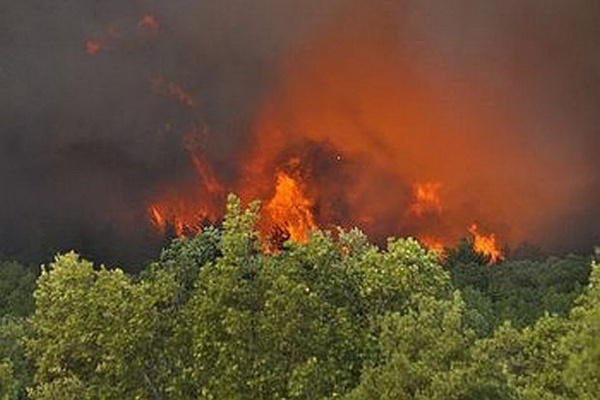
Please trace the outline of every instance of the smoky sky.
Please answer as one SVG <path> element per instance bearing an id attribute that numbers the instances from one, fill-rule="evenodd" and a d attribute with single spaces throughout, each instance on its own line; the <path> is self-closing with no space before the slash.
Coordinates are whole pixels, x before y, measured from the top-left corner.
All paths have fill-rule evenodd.
<path id="1" fill-rule="evenodd" d="M 569 168 L 560 182 L 570 181 L 573 206 L 547 218 L 547 244 L 558 250 L 585 250 L 600 241 L 600 216 L 597 208 L 600 197 L 600 4 L 596 1 L 497 0 L 484 2 L 471 0 L 437 1 L 275 0 L 65 1 L 57 2 L 27 0 L 4 2 L 0 8 L 0 255 L 39 262 L 58 252 L 73 248 L 101 261 L 132 263 L 155 255 L 160 241 L 145 220 L 145 203 L 167 182 L 189 179 L 190 172 L 183 137 L 200 122 L 210 128 L 200 145 L 222 181 L 239 179 L 239 157 L 251 143 L 253 117 L 262 101 L 278 83 L 282 60 L 297 48 L 309 47 L 325 27 L 357 4 L 370 8 L 393 2 L 404 52 L 414 58 L 412 66 L 430 85 L 458 91 L 466 79 L 484 82 L 491 88 L 480 100 L 501 108 L 519 106 L 521 123 L 529 128 L 518 132 L 523 145 Z M 180 85 L 201 103 L 196 115 L 152 88 L 152 82 L 157 76 Z M 159 26 L 154 33 L 140 28 L 139 21 L 146 12 L 155 16 Z M 103 46 L 97 55 L 86 54 L 85 41 L 95 37 Z M 558 184 L 549 175 L 547 185 Z"/>

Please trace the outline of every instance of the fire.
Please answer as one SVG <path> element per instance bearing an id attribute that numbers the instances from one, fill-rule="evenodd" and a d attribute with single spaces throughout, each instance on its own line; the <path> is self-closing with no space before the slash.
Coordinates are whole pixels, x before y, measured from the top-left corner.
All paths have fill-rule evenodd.
<path id="1" fill-rule="evenodd" d="M 199 203 L 192 202 L 183 198 L 174 197 L 167 197 L 163 200 L 149 206 L 148 209 L 153 226 L 163 234 L 167 234 L 167 228 L 171 227 L 176 236 L 181 237 L 198 233 L 206 221 L 213 221 L 213 216 L 210 210 L 206 207 Z"/>
<path id="2" fill-rule="evenodd" d="M 221 216 L 225 194 L 223 186 L 219 182 L 209 164 L 196 154 L 191 154 L 191 160 L 196 172 L 196 179 L 192 182 L 169 188 L 156 199 L 149 204 L 147 208 L 152 225 L 164 235 L 168 227 L 172 228 L 176 236 L 180 237 L 198 233 L 206 222 L 215 223 Z"/>
<path id="3" fill-rule="evenodd" d="M 160 231 L 164 233 L 167 227 L 167 222 L 160 209 L 158 205 L 150 205 L 148 208 L 150 215 L 150 219 L 153 225 Z"/>
<path id="4" fill-rule="evenodd" d="M 418 216 L 421 216 L 426 213 L 432 213 L 441 214 L 442 208 L 439 192 L 441 187 L 440 183 L 426 182 L 428 183 L 415 183 L 413 186 L 413 203 L 410 208 L 411 212 Z"/>
<path id="5" fill-rule="evenodd" d="M 518 229 L 507 230 L 507 208 L 503 205 L 520 201 L 519 191 L 505 192 L 497 181 L 497 170 L 490 168 L 489 158 L 504 150 L 503 154 L 514 154 L 513 147 L 499 142 L 503 136 L 499 118 L 480 112 L 477 94 L 466 90 L 456 99 L 453 88 L 439 88 L 424 79 L 411 63 L 410 50 L 399 47 L 398 27 L 385 10 L 365 14 L 357 9 L 357 14 L 323 29 L 310 46 L 302 46 L 285 54 L 272 93 L 267 93 L 256 106 L 249 130 L 253 136 L 225 169 L 229 179 L 216 175 L 206 155 L 209 130 L 201 114 L 202 99 L 193 89 L 198 86 L 175 81 L 156 73 L 150 82 L 154 93 L 171 99 L 189 114 L 193 123 L 192 133 L 185 136 L 183 146 L 187 151 L 196 180 L 164 185 L 162 194 L 148 204 L 148 213 L 153 225 L 163 232 L 171 225 L 178 236 L 198 232 L 203 220 L 216 221 L 222 217 L 225 192 L 238 193 L 244 202 L 257 199 L 263 202 L 260 230 L 280 244 L 287 239 L 299 242 L 307 242 L 309 232 L 320 227 L 341 226 L 345 228 L 357 226 L 376 241 L 383 242 L 389 235 L 417 237 L 427 248 L 438 249 L 455 244 L 466 233 L 464 227 L 474 220 L 483 221 L 508 243 L 523 235 Z M 494 234 L 481 235 L 474 223 L 468 230 L 474 237 L 474 248 L 496 261 L 502 258 Z M 159 28 L 157 18 L 147 13 L 139 22 L 139 28 L 151 30 Z M 436 177 L 431 182 L 422 177 Z"/>
<path id="6" fill-rule="evenodd" d="M 288 234 L 290 239 L 297 242 L 306 242 L 308 239 L 308 233 L 318 228 L 312 212 L 313 203 L 305 194 L 300 183 L 285 172 L 279 171 L 276 175 L 276 179 L 275 192 L 273 196 L 266 204 L 264 208 L 264 216 L 269 222 L 272 228 L 285 230 Z"/>
<path id="7" fill-rule="evenodd" d="M 444 249 L 446 246 L 443 242 L 438 239 L 434 237 L 423 235 L 425 236 L 419 236 L 418 239 L 420 243 L 428 249 L 431 250 L 436 251 L 441 253 Z"/>
<path id="8" fill-rule="evenodd" d="M 477 252 L 481 253 L 489 257 L 491 263 L 496 262 L 502 259 L 502 252 L 498 249 L 496 241 L 495 234 L 493 233 L 486 235 L 479 233 L 478 226 L 474 223 L 472 223 L 468 230 L 473 236 L 474 241 L 473 244 L 473 249 Z"/>

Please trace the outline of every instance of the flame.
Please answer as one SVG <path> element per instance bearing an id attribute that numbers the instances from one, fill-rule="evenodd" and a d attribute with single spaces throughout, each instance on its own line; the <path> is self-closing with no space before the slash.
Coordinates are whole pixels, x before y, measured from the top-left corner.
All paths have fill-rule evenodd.
<path id="1" fill-rule="evenodd" d="M 418 237 L 418 241 L 424 246 L 428 249 L 431 250 L 436 251 L 440 253 L 443 251 L 446 246 L 440 239 L 431 236 L 423 235 Z"/>
<path id="2" fill-rule="evenodd" d="M 437 182 L 434 183 L 430 182 L 424 183 L 415 183 L 413 186 L 413 203 L 410 207 L 411 212 L 418 216 L 428 213 L 432 213 L 441 214 L 442 208 L 439 192 L 441 188 L 441 184 Z"/>
<path id="3" fill-rule="evenodd" d="M 216 177 L 210 165 L 197 154 L 193 154 L 190 159 L 197 173 L 194 181 L 184 185 L 168 188 L 156 199 L 149 204 L 147 208 L 152 225 L 164 235 L 171 226 L 176 236 L 180 237 L 198 233 L 206 222 L 214 223 L 221 217 L 224 201 L 224 189 Z"/>
<path id="4" fill-rule="evenodd" d="M 501 251 L 498 249 L 496 241 L 495 234 L 493 233 L 486 235 L 479 233 L 477 224 L 472 223 L 468 230 L 473 236 L 474 241 L 473 244 L 473 249 L 477 252 L 481 253 L 489 257 L 491 263 L 495 263 L 503 258 Z"/>
<path id="5" fill-rule="evenodd" d="M 150 214 L 150 221 L 157 229 L 165 234 L 167 226 L 167 222 L 163 214 L 160 209 L 160 205 L 155 204 L 148 206 L 148 210 Z"/>
<path id="6" fill-rule="evenodd" d="M 273 228 L 285 230 L 288 234 L 290 239 L 297 242 L 306 242 L 308 239 L 308 233 L 318 228 L 312 212 L 313 203 L 305 194 L 300 183 L 287 173 L 282 171 L 278 171 L 276 177 L 275 192 L 273 196 L 266 204 L 264 208 L 264 216 Z"/>
<path id="7" fill-rule="evenodd" d="M 224 192 L 236 192 L 244 201 L 263 200 L 261 230 L 282 239 L 305 242 L 311 230 L 326 226 L 359 227 L 375 240 L 384 241 L 387 236 L 415 236 L 430 249 L 440 249 L 458 242 L 471 220 L 483 221 L 509 243 L 523 238 L 528 221 L 536 217 L 522 212 L 523 219 L 508 213 L 509 205 L 522 203 L 521 181 L 511 185 L 512 191 L 505 191 L 505 177 L 519 176 L 503 168 L 520 163 L 495 163 L 506 172 L 499 177 L 497 168 L 490 168 L 490 160 L 500 154 L 519 159 L 520 149 L 502 139 L 511 127 L 500 114 L 496 115 L 481 107 L 477 85 L 469 85 L 456 96 L 454 88 L 432 85 L 415 68 L 410 49 L 401 47 L 398 22 L 389 18 L 393 13 L 374 11 L 373 15 L 357 10 L 357 14 L 324 28 L 310 46 L 302 46 L 286 54 L 272 92 L 263 97 L 253 121 L 252 138 L 232 169 L 241 178 L 237 181 L 220 181 L 203 155 L 208 130 L 200 115 L 200 101 L 185 83 L 171 82 L 162 75 L 155 75 L 151 82 L 155 93 L 171 98 L 191 114 L 195 124 L 194 133 L 186 136 L 184 144 L 198 181 L 164 188 L 166 193 L 148 207 L 153 225 L 164 231 L 170 223 L 179 234 L 197 230 L 201 219 L 218 220 L 223 214 Z M 490 256 L 492 262 L 501 259 L 494 234 L 481 235 L 474 223 L 468 230 L 474 237 L 474 248 Z M 156 19 L 150 15 L 141 19 L 140 26 L 152 27 Z"/>
<path id="8" fill-rule="evenodd" d="M 163 234 L 167 234 L 167 228 L 171 227 L 176 236 L 181 237 L 195 234 L 200 231 L 204 222 L 213 220 L 213 216 L 208 208 L 199 203 L 193 202 L 184 198 L 173 196 L 169 196 L 149 206 L 148 209 L 153 226 Z"/>

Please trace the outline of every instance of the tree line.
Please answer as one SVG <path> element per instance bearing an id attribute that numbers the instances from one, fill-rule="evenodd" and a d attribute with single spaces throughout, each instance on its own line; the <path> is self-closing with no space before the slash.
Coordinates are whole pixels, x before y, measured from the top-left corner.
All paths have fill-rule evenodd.
<path id="1" fill-rule="evenodd" d="M 6 261 L 0 267 L 0 399 L 533 399 L 596 399 L 600 389 L 600 267 L 588 257 L 570 256 L 506 261 L 492 266 L 465 241 L 442 255 L 427 250 L 412 239 L 390 239 L 385 249 L 373 245 L 361 231 L 315 232 L 306 244 L 286 242 L 278 252 L 264 252 L 255 228 L 258 216 L 258 204 L 243 208 L 238 198 L 230 196 L 222 229 L 208 227 L 195 237 L 175 240 L 139 274 L 130 275 L 117 268 L 96 267 L 73 252 L 58 256 L 40 272 Z"/>

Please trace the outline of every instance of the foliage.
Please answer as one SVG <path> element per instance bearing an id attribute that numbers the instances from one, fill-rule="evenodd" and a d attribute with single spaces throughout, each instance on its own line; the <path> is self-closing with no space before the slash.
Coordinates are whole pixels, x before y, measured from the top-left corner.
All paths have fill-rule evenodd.
<path id="1" fill-rule="evenodd" d="M 508 261 L 492 265 L 470 261 L 465 263 L 457 258 L 446 259 L 445 266 L 450 272 L 454 286 L 462 290 L 468 305 L 484 314 L 489 312 L 487 305 L 491 305 L 494 318 L 490 320 L 491 326 L 479 331 L 484 334 L 491 334 L 491 329 L 502 323 L 502 321 L 509 320 L 516 326 L 522 328 L 530 325 L 546 313 L 566 316 L 571 308 L 575 299 L 581 294 L 583 287 L 587 284 L 589 273 L 589 260 L 584 257 L 570 255 L 564 258 L 550 257 L 543 261 L 528 260 Z M 466 250 L 457 251 L 459 253 L 467 253 Z"/>
<path id="2" fill-rule="evenodd" d="M 36 365 L 35 382 L 37 386 L 32 392 L 32 397 L 41 399 L 61 393 L 60 398 L 80 398 L 82 392 L 85 398 L 121 398 L 152 397 L 159 374 L 156 369 L 160 362 L 156 356 L 155 337 L 161 322 L 160 308 L 162 303 L 170 301 L 175 286 L 168 277 L 153 285 L 142 282 L 136 285 L 119 269 L 109 270 L 102 267 L 95 271 L 92 264 L 80 259 L 74 252 L 56 258 L 50 268 L 44 268 L 35 291 L 36 309 L 31 319 L 34 334 L 27 342 L 29 353 Z"/>
<path id="3" fill-rule="evenodd" d="M 6 398 L 25 398 L 26 387 L 31 384 L 32 378 L 32 368 L 31 364 L 26 357 L 23 339 L 29 335 L 30 331 L 28 322 L 25 319 L 11 316 L 0 317 L 0 359 L 2 380 L 3 380 L 2 390 L 6 393 L 7 391 L 12 394 Z M 6 379 L 9 379 L 10 383 L 7 383 Z"/>
<path id="4" fill-rule="evenodd" d="M 12 302 L 16 315 L 7 315 L 0 320 L 0 398 L 65 399 L 399 399 L 593 399 L 600 390 L 600 349 L 597 339 L 600 333 L 600 267 L 595 266 L 587 288 L 589 267 L 583 258 L 574 257 L 511 261 L 492 265 L 464 246 L 454 249 L 444 263 L 412 239 L 390 239 L 385 250 L 371 244 L 361 231 L 314 232 L 307 243 L 283 243 L 276 253 L 263 250 L 257 230 L 258 203 L 243 209 L 240 199 L 230 196 L 222 229 L 206 228 L 195 237 L 175 240 L 138 277 L 132 277 L 117 268 L 96 267 L 73 252 L 56 257 L 52 264 L 43 268 L 34 292 L 35 310 L 29 317 Z"/>
<path id="5" fill-rule="evenodd" d="M 600 269 L 600 265 L 596 263 L 593 267 L 589 285 L 583 296 L 578 300 L 577 305 L 572 311 L 572 327 L 565 340 L 565 346 L 570 356 L 564 375 L 568 386 L 582 399 L 596 399 L 600 390 Z"/>
<path id="6" fill-rule="evenodd" d="M 13 369 L 12 364 L 10 360 L 5 359 L 0 362 L 0 400 L 8 400 L 17 398 L 18 390 L 18 384 L 13 374 Z"/>
<path id="7" fill-rule="evenodd" d="M 0 318 L 7 315 L 20 316 L 26 316 L 33 311 L 33 292 L 35 287 L 36 275 L 30 268 L 27 268 L 16 262 L 0 262 Z"/>
<path id="8" fill-rule="evenodd" d="M 448 374 L 456 363 L 460 363 L 468 355 L 467 351 L 475 335 L 464 327 L 464 304 L 459 293 L 455 292 L 452 299 L 437 299 L 431 296 L 416 294 L 412 296 L 409 306 L 405 313 L 393 312 L 386 315 L 382 321 L 379 343 L 382 357 L 376 365 L 366 368 L 361 377 L 361 383 L 348 398 L 353 399 L 388 399 L 411 398 L 417 399 L 450 398 L 445 383 Z"/>

